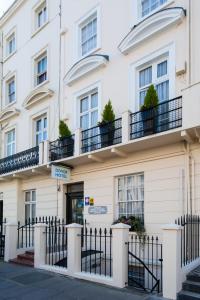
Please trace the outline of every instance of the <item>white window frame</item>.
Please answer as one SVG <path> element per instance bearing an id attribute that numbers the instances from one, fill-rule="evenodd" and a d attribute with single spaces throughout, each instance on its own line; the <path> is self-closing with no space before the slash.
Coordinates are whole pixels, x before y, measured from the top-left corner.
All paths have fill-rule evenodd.
<path id="1" fill-rule="evenodd" d="M 4 51 L 4 55 L 5 61 L 11 57 L 16 53 L 17 49 L 17 34 L 16 27 L 12 28 L 5 36 L 4 43 L 5 50 Z M 14 36 L 15 42 L 15 46 L 13 50 L 11 51 L 13 52 L 9 52 L 9 43 L 13 38 Z"/>
<path id="2" fill-rule="evenodd" d="M 74 110 L 74 127 L 75 129 L 80 128 L 80 99 L 84 98 L 86 96 L 94 91 L 97 91 L 98 93 L 98 121 L 100 121 L 101 117 L 101 102 L 102 96 L 101 83 L 99 82 L 97 82 L 81 90 L 74 94 L 74 101 L 75 105 Z"/>
<path id="3" fill-rule="evenodd" d="M 4 152 L 5 150 L 5 155 L 3 156 L 7 157 L 11 155 L 17 154 L 16 153 L 16 128 L 14 127 L 15 128 L 11 128 L 5 132 L 4 138 L 5 142 L 5 148 Z M 9 143 L 7 142 L 8 140 L 8 134 L 13 131 L 14 131 L 15 133 L 15 140 Z M 7 149 L 8 145 L 14 145 L 14 152 L 10 154 L 9 155 Z"/>
<path id="4" fill-rule="evenodd" d="M 49 70 L 48 53 L 48 49 L 46 48 L 47 49 L 43 49 L 41 52 L 34 56 L 34 87 L 37 88 L 47 83 L 49 79 Z M 42 82 L 38 84 L 38 74 L 37 70 L 39 61 L 41 61 L 45 56 L 47 59 L 46 77 L 46 79 Z"/>
<path id="5" fill-rule="evenodd" d="M 39 0 L 36 5 L 33 7 L 32 12 L 33 10 L 32 25 L 32 31 L 34 36 L 37 33 L 46 26 L 49 21 L 49 0 Z M 41 26 L 39 26 L 38 21 L 38 17 L 40 12 L 44 10 L 44 7 L 46 7 L 46 21 L 41 24 Z"/>
<path id="6" fill-rule="evenodd" d="M 94 53 L 101 48 L 101 19 L 100 6 L 98 6 L 91 10 L 77 21 L 76 24 L 76 38 L 75 49 L 76 49 L 75 53 L 77 53 L 75 60 L 81 59 Z M 97 21 L 97 44 L 95 48 L 88 52 L 84 55 L 82 55 L 82 51 L 81 34 L 81 30 L 90 20 L 95 15 L 96 15 Z"/>
<path id="7" fill-rule="evenodd" d="M 116 218 L 118 218 L 120 217 L 119 212 L 119 203 L 120 203 L 141 202 L 143 203 L 143 218 L 145 214 L 145 179 L 144 172 L 138 172 L 140 173 L 135 173 L 119 175 L 120 176 L 115 177 L 115 183 L 116 193 L 115 191 L 116 199 Z M 119 201 L 118 191 L 118 179 L 121 178 L 132 177 L 130 176 L 134 176 L 136 179 L 139 176 L 143 176 L 143 200 L 131 200 Z M 125 215 L 127 218 L 128 214 L 130 217 L 131 215 L 130 213 L 129 215 L 126 209 L 126 213 L 122 215 Z M 123 193 L 125 193 L 127 190 L 128 189 L 124 189 Z M 125 195 L 124 194 L 124 199 L 126 199 Z M 138 215 L 136 214 L 132 214 L 136 216 Z M 138 186 L 137 187 L 138 189 Z M 141 214 L 140 215 L 141 217 Z"/>
<path id="8" fill-rule="evenodd" d="M 36 147 L 37 143 L 37 134 L 38 136 L 41 132 L 42 134 L 42 141 L 45 141 L 43 138 L 43 135 L 46 131 L 46 136 L 47 136 L 46 140 L 48 139 L 48 116 L 45 112 L 45 114 L 43 114 L 39 116 L 33 120 L 34 122 L 34 127 L 33 125 L 34 131 L 34 144 Z M 42 120 L 42 127 L 41 131 L 37 131 L 37 122 L 40 120 Z M 44 126 L 44 121 L 46 118 L 47 126 L 46 128 L 44 128 L 43 124 Z"/>
<path id="9" fill-rule="evenodd" d="M 36 195 L 37 197 L 36 190 L 34 189 L 30 189 L 32 190 L 28 190 L 24 191 L 24 210 L 25 220 L 29 218 L 26 218 L 26 205 L 29 205 L 30 207 L 30 217 L 29 215 L 30 219 L 37 217 L 36 216 L 36 202 L 37 204 Z M 27 201 L 26 198 L 26 194 L 27 194 L 30 193 L 30 201 Z M 33 218 L 33 205 L 35 205 L 35 215 Z M 35 201 L 33 201 L 33 193 L 35 193 Z"/>
<path id="10" fill-rule="evenodd" d="M 17 94 L 16 93 L 16 76 L 14 73 L 14 75 L 9 77 L 9 79 L 7 79 L 6 84 L 6 92 L 5 90 L 6 97 L 6 101 L 5 106 L 10 106 L 14 104 L 15 103 L 16 103 Z M 13 80 L 14 82 L 15 93 L 14 91 L 15 96 L 14 100 L 11 102 L 9 102 L 9 85 Z"/>
<path id="11" fill-rule="evenodd" d="M 175 82 L 176 78 L 175 69 L 175 47 L 174 43 L 170 43 L 170 44 L 146 56 L 145 56 L 137 61 L 130 65 L 129 74 L 129 106 L 131 111 L 135 112 L 139 111 L 140 107 L 138 92 L 139 80 L 138 71 L 148 66 L 153 62 L 163 58 L 164 57 L 168 57 L 168 75 L 170 79 L 169 84 L 169 99 L 173 99 L 175 96 Z M 132 88 L 135 87 L 137 88 Z"/>
<path id="12" fill-rule="evenodd" d="M 98 103 L 97 106 L 95 108 L 91 108 L 92 96 L 92 95 L 97 93 L 98 97 L 98 101 L 99 103 L 99 98 L 98 89 L 93 89 L 95 90 L 92 90 L 88 93 L 79 98 L 79 122 L 81 126 L 81 117 L 88 114 L 89 116 L 89 127 L 87 128 L 92 128 L 92 127 L 97 125 L 97 124 L 92 126 L 91 123 L 91 116 L 92 112 L 98 111 L 97 112 L 98 116 L 99 115 L 98 108 Z M 88 99 L 89 106 L 87 111 L 83 112 L 80 111 L 81 105 L 81 101 L 85 99 L 85 98 L 89 98 Z M 98 123 L 98 118 L 97 121 Z"/>

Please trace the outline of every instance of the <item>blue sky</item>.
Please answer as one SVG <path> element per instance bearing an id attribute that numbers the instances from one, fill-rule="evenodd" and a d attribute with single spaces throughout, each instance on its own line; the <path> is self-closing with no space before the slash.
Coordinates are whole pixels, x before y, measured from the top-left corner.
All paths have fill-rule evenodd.
<path id="1" fill-rule="evenodd" d="M 3 14 L 14 1 L 15 0 L 0 0 L 0 16 Z"/>

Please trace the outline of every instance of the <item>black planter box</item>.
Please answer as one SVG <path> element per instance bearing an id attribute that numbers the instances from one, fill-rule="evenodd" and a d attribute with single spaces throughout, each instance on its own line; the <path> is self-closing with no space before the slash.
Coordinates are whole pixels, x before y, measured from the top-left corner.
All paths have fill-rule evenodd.
<path id="1" fill-rule="evenodd" d="M 113 145 L 114 143 L 115 129 L 115 125 L 112 123 L 109 123 L 105 124 L 99 125 L 100 130 L 101 142 L 101 147 L 104 148 L 102 147 L 107 147 Z"/>
<path id="2" fill-rule="evenodd" d="M 153 109 L 149 109 L 141 111 L 141 118 L 143 125 L 143 135 L 146 136 L 151 135 L 155 133 L 156 133 L 157 129 L 158 118 L 157 113 L 157 109 L 155 108 L 151 108 Z"/>

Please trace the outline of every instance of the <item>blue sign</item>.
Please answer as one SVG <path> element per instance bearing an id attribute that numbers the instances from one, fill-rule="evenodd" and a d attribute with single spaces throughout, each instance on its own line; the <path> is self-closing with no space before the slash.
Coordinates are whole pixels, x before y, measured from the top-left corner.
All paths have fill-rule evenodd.
<path id="1" fill-rule="evenodd" d="M 70 168 L 65 167 L 61 166 L 58 166 L 52 165 L 51 170 L 51 177 L 55 179 L 67 181 L 71 181 L 70 180 L 71 171 Z"/>

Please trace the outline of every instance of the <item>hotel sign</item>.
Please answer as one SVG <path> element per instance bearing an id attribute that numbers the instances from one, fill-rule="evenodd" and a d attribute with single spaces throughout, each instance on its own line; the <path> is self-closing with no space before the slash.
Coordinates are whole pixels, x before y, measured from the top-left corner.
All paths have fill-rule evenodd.
<path id="1" fill-rule="evenodd" d="M 51 177 L 58 180 L 69 181 L 70 181 L 71 173 L 71 169 L 67 167 L 52 165 L 51 168 Z"/>

